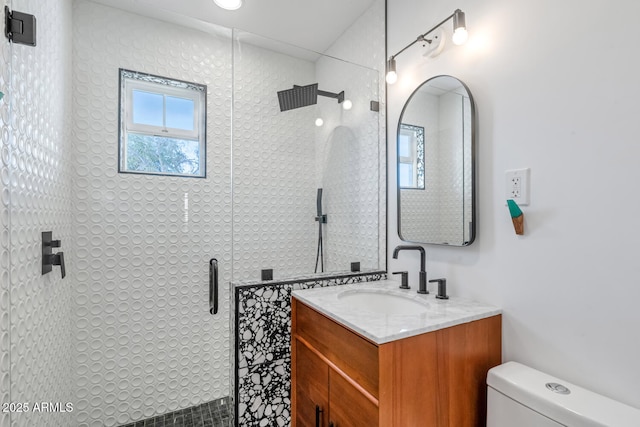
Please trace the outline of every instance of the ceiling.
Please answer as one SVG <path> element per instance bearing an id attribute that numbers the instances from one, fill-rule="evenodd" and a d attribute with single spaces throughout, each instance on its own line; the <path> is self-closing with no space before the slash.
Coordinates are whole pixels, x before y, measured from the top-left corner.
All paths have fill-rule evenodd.
<path id="1" fill-rule="evenodd" d="M 94 0 L 94 1 L 156 18 L 161 16 L 164 20 L 173 15 L 176 22 L 185 17 L 230 28 L 236 28 L 321 53 L 325 52 L 341 34 L 345 32 L 372 4 L 373 0 L 244 0 L 244 6 L 235 11 L 227 11 L 220 8 L 211 0 Z"/>

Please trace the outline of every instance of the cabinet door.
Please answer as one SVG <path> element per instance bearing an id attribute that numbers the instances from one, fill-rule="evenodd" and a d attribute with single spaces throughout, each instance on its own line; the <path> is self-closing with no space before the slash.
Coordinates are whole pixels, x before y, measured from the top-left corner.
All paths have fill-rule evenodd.
<path id="1" fill-rule="evenodd" d="M 295 410 L 295 427 L 326 427 L 328 424 L 329 367 L 318 356 L 299 341 L 295 339 L 295 365 L 294 369 L 295 381 L 295 397 L 296 401 Z"/>
<path id="2" fill-rule="evenodd" d="M 329 369 L 329 427 L 374 427 L 378 426 L 378 407 L 363 394 L 340 375 L 332 369 Z"/>

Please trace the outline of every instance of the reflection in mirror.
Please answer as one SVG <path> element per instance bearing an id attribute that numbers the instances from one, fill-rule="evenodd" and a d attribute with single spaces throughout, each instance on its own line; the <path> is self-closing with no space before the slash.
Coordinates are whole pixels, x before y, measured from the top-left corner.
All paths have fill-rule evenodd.
<path id="1" fill-rule="evenodd" d="M 402 240 L 423 243 L 463 246 L 471 244 L 475 237 L 475 197 L 474 164 L 475 138 L 474 125 L 475 107 L 469 90 L 462 82 L 452 76 L 438 76 L 428 80 L 415 90 L 405 105 L 399 121 L 397 140 L 398 202 L 398 232 Z"/>
<path id="2" fill-rule="evenodd" d="M 410 125 L 402 123 L 400 127 L 398 139 L 398 176 L 400 189 L 424 189 L 424 127 Z"/>

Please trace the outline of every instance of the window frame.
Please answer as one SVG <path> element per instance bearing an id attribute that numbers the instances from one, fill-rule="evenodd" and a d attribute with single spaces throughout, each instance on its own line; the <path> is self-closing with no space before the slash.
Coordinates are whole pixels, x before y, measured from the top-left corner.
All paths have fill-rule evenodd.
<path id="1" fill-rule="evenodd" d="M 411 146 L 410 148 L 411 156 L 400 156 L 398 151 L 397 159 L 398 163 L 398 185 L 400 189 L 413 190 L 425 190 L 425 136 L 424 127 L 401 123 L 398 136 L 410 133 Z M 411 164 L 413 167 L 413 186 L 401 186 L 399 178 L 400 176 L 400 164 Z M 401 142 L 398 139 L 398 144 Z"/>
<path id="2" fill-rule="evenodd" d="M 207 86 L 191 82 L 119 68 L 119 126 L 118 149 L 118 173 L 122 173 L 142 175 L 169 176 L 191 178 L 207 178 L 206 167 L 207 94 Z M 196 141 L 199 145 L 199 174 L 193 174 L 130 170 L 126 168 L 128 137 L 129 133 L 177 139 Z M 163 95 L 163 124 L 166 123 L 166 96 L 194 100 L 194 118 L 193 131 L 162 126 L 146 125 L 133 123 L 133 90 Z"/>

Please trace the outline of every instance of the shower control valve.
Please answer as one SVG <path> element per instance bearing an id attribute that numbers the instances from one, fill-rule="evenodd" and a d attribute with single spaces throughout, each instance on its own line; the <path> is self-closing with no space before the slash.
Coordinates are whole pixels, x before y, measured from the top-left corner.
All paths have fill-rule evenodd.
<path id="1" fill-rule="evenodd" d="M 51 230 L 46 232 L 42 232 L 42 273 L 43 275 L 51 272 L 54 265 L 60 266 L 62 278 L 66 277 L 66 273 L 64 259 L 64 252 L 53 253 L 51 248 L 57 248 L 61 247 L 61 240 L 53 240 Z"/>
<path id="2" fill-rule="evenodd" d="M 48 256 L 48 263 L 51 265 L 56 265 L 61 267 L 61 278 L 65 278 L 66 274 L 64 258 L 64 254 L 63 252 L 59 252 L 55 254 L 53 254 Z"/>

